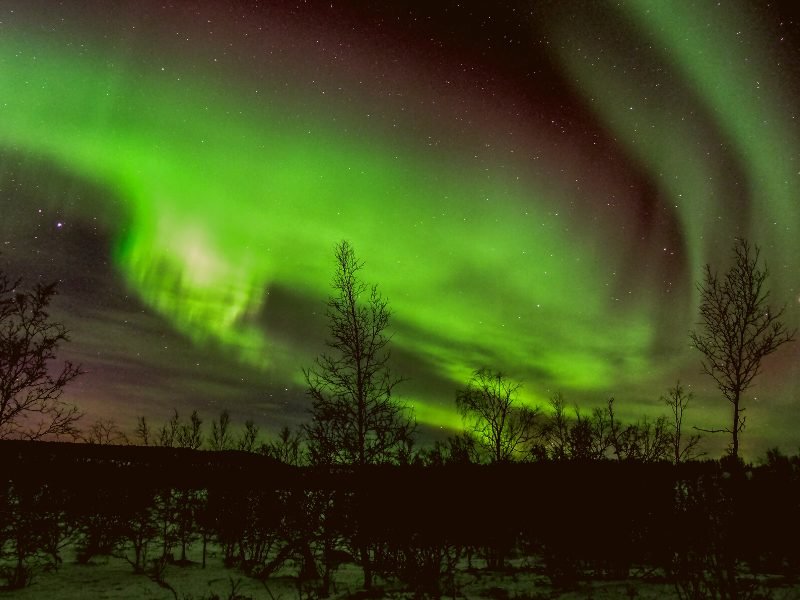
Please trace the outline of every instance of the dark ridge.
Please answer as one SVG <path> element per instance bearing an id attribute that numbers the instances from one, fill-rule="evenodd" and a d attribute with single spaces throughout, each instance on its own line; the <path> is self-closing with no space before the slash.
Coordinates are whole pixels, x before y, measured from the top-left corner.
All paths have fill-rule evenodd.
<path id="1" fill-rule="evenodd" d="M 154 446 L 113 445 L 15 440 L 0 440 L 0 464 L 4 464 L 4 473 L 10 479 L 20 478 L 47 481 L 87 481 L 102 482 L 142 480 L 152 484 L 199 487 L 223 483 L 232 484 L 237 481 L 258 481 L 266 479 L 280 485 L 296 477 L 297 469 L 270 457 L 237 450 L 210 451 Z"/>

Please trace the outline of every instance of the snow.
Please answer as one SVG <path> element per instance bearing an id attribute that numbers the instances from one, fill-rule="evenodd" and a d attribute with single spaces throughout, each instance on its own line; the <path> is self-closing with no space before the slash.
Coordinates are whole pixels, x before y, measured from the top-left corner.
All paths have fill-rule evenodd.
<path id="1" fill-rule="evenodd" d="M 64 562 L 58 570 L 39 570 L 28 588 L 1 593 L 0 598 L 11 600 L 39 600 L 43 598 L 63 600 L 174 600 L 229 599 L 233 590 L 243 598 L 274 600 L 289 600 L 313 597 L 298 588 L 297 570 L 289 566 L 264 582 L 248 577 L 233 569 L 226 568 L 217 554 L 212 552 L 205 569 L 201 567 L 197 548 L 193 548 L 192 561 L 189 565 L 167 565 L 163 578 L 175 591 L 162 587 L 146 575 L 135 574 L 129 563 L 120 557 L 101 557 L 83 565 L 76 563 L 68 550 L 64 556 Z M 533 599 L 600 600 L 635 598 L 642 600 L 677 598 L 673 584 L 636 578 L 625 581 L 597 581 L 581 584 L 577 589 L 569 591 L 554 590 L 543 575 L 520 564 L 504 572 L 495 572 L 480 568 L 468 570 L 463 564 L 455 577 L 460 591 L 456 597 L 474 600 L 529 600 Z M 337 570 L 331 599 L 342 600 L 352 596 L 361 588 L 362 572 L 356 564 L 344 564 Z M 377 579 L 376 588 L 381 591 L 372 598 L 412 599 L 413 594 L 396 581 Z M 772 589 L 774 600 L 800 599 L 800 586 Z"/>

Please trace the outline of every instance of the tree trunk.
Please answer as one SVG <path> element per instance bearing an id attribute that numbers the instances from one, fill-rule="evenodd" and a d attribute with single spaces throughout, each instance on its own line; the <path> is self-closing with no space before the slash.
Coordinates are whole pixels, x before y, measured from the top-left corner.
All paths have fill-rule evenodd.
<path id="1" fill-rule="evenodd" d="M 372 570 L 372 566 L 367 545 L 362 543 L 359 549 L 361 566 L 362 566 L 364 577 L 364 584 L 363 586 L 365 590 L 372 590 L 372 581 L 373 577 Z"/>
<path id="2" fill-rule="evenodd" d="M 734 410 L 732 434 L 732 447 L 731 454 L 734 459 L 738 459 L 739 439 L 738 440 L 739 426 L 739 401 L 740 399 L 738 391 L 734 398 Z"/>
<path id="3" fill-rule="evenodd" d="M 163 559 L 167 557 L 169 549 L 168 536 L 168 523 L 165 518 L 162 529 L 163 542 L 162 555 Z"/>
<path id="4" fill-rule="evenodd" d="M 333 567 L 331 555 L 332 551 L 331 543 L 329 538 L 326 534 L 324 538 L 323 557 L 324 565 L 322 579 L 322 586 L 320 592 L 321 597 L 326 598 L 330 596 L 330 591 Z"/>
<path id="5" fill-rule="evenodd" d="M 330 596 L 331 580 L 331 566 L 326 563 L 323 569 L 321 588 L 319 592 L 321 598 L 327 598 Z"/>
<path id="6" fill-rule="evenodd" d="M 137 538 L 134 542 L 135 561 L 134 566 L 134 571 L 138 573 L 142 568 L 142 546 L 139 540 Z"/>
<path id="7" fill-rule="evenodd" d="M 13 580 L 11 584 L 11 589 L 19 589 L 27 586 L 28 583 L 26 571 L 24 563 L 24 557 L 23 553 L 18 551 L 17 554 L 17 562 L 14 573 Z"/>

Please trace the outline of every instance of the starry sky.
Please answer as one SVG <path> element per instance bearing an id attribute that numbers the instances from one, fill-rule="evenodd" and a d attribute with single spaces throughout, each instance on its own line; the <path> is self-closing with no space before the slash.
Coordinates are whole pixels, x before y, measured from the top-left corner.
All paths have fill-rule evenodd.
<path id="1" fill-rule="evenodd" d="M 391 302 L 394 370 L 408 379 L 396 391 L 414 410 L 424 440 L 457 428 L 454 394 L 479 367 L 494 368 L 523 383 L 522 401 L 542 405 L 555 390 L 587 411 L 614 396 L 623 419 L 667 413 L 658 398 L 679 378 L 696 394 L 689 423 L 712 428 L 728 422 L 728 406 L 701 371 L 687 334 L 697 321 L 697 281 L 706 262 L 725 270 L 736 235 L 760 245 L 770 272 L 771 303 L 787 306 L 786 323 L 800 325 L 800 22 L 791 3 L 631 0 L 619 2 L 500 1 L 286 2 L 227 1 L 135 2 L 4 0 L 0 5 L 0 233 L 3 268 L 32 282 L 58 280 L 61 289 L 52 311 L 72 332 L 60 356 L 81 362 L 86 372 L 65 394 L 94 418 L 110 417 L 131 430 L 138 414 L 163 422 L 173 407 L 211 417 L 226 407 L 237 421 L 252 417 L 268 432 L 306 420 L 309 404 L 301 372 L 325 346 L 324 302 L 330 290 L 334 244 L 348 238 L 365 264 L 363 274 Z M 748 427 L 742 439 L 745 455 L 776 445 L 794 453 L 800 445 L 798 343 L 771 356 L 747 399 Z M 727 440 L 716 439 L 706 449 L 722 449 Z"/>

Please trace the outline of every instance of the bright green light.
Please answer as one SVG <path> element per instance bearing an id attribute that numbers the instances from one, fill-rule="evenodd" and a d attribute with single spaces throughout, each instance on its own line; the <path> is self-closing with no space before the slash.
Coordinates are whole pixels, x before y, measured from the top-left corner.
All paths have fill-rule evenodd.
<path id="1" fill-rule="evenodd" d="M 204 77 L 203 66 L 178 80 L 152 62 L 109 61 L 98 53 L 82 53 L 50 37 L 6 31 L 0 39 L 0 90 L 15 90 L 0 101 L 0 146 L 52 162 L 106 188 L 125 208 L 114 250 L 115 263 L 141 299 L 196 343 L 220 344 L 244 363 L 266 369 L 293 362 L 297 368 L 312 361 L 287 339 L 275 339 L 264 328 L 262 314 L 271 310 L 267 293 L 274 284 L 324 302 L 331 274 L 333 244 L 347 237 L 367 264 L 364 276 L 377 283 L 391 304 L 397 331 L 392 343 L 457 388 L 479 367 L 507 368 L 525 382 L 526 400 L 533 403 L 548 395 L 542 388 L 590 391 L 625 386 L 644 372 L 651 376 L 668 371 L 671 361 L 650 358 L 665 315 L 650 282 L 657 274 L 644 272 L 634 278 L 624 298 L 613 298 L 609 282 L 632 260 L 603 227 L 575 227 L 587 214 L 560 215 L 552 208 L 570 203 L 571 187 L 518 158 L 492 165 L 490 177 L 467 156 L 448 157 L 448 163 L 423 155 L 411 142 L 371 128 L 358 106 L 329 120 L 321 104 L 297 115 L 291 99 L 279 90 L 261 89 L 258 95 L 235 82 Z M 674 145 L 661 146 L 657 136 L 672 132 L 678 144 L 692 140 L 691 126 L 676 127 L 656 110 L 642 118 L 655 122 L 658 133 L 646 134 L 632 152 L 646 165 L 663 158 L 669 171 L 685 170 L 685 180 L 663 183 L 674 198 L 684 190 L 703 195 L 709 190 L 696 153 L 674 154 Z M 419 421 L 449 426 L 455 422 L 451 398 L 427 398 L 417 390 L 414 403 Z M 698 204 L 688 200 L 679 208 L 690 239 L 702 238 Z M 621 133 L 636 125 L 633 117 L 602 101 L 598 110 Z M 617 84 L 604 74 L 593 78 L 568 56 L 586 90 Z M 686 334 L 687 316 L 682 304 L 667 314 L 676 320 L 673 340 Z M 288 381 L 297 378 L 295 371 L 281 374 Z"/>

